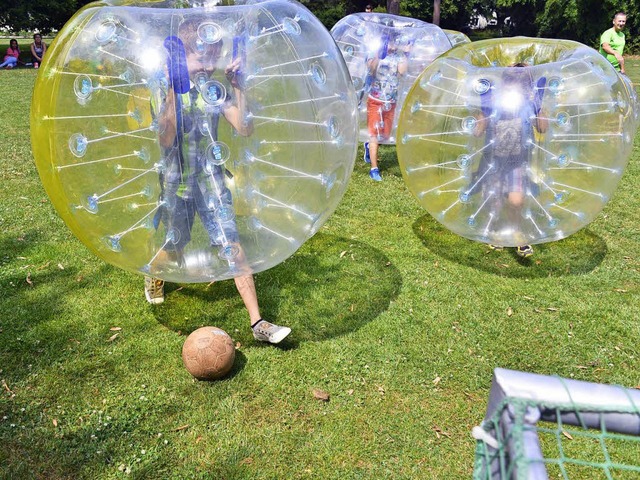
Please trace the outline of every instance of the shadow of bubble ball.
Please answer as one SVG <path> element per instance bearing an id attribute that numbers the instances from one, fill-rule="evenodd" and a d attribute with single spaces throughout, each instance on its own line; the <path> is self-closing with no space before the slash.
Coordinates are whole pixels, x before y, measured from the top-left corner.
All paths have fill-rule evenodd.
<path id="1" fill-rule="evenodd" d="M 363 143 L 370 139 L 368 120 L 371 124 L 371 130 L 378 132 L 377 138 L 380 144 L 396 144 L 396 131 L 400 108 L 407 93 L 418 76 L 439 55 L 451 48 L 452 44 L 443 30 L 435 25 L 411 18 L 389 14 L 373 13 L 356 13 L 343 17 L 330 31 L 345 59 L 359 100 L 359 138 Z M 384 125 L 389 121 L 392 125 Z"/>
<path id="2" fill-rule="evenodd" d="M 78 238 L 102 259 L 124 269 L 178 282 L 208 282 L 266 270 L 290 256 L 321 227 L 340 202 L 352 172 L 356 148 L 356 99 L 346 65 L 330 34 L 306 8 L 294 1 L 275 0 L 202 7 L 200 2 L 183 2 L 181 9 L 162 8 L 170 3 L 116 1 L 90 4 L 78 12 L 57 35 L 40 70 L 34 92 L 31 117 L 32 144 L 41 179 L 58 212 Z"/>
<path id="3" fill-rule="evenodd" d="M 629 80 L 619 73 L 595 50 L 574 41 L 527 38 L 521 37 L 481 41 L 457 46 L 433 62 L 421 75 L 409 93 L 399 121 L 398 159 L 406 184 L 424 208 L 448 229 L 464 237 L 482 242 L 507 246 L 542 243 L 565 238 L 590 223 L 613 194 L 631 153 L 638 122 L 637 99 Z"/>

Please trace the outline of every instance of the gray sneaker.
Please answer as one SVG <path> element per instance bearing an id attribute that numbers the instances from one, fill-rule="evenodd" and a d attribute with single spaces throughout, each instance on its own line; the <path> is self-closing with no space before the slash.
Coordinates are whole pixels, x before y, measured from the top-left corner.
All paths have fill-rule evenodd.
<path id="1" fill-rule="evenodd" d="M 289 327 L 279 326 L 261 319 L 252 328 L 255 340 L 276 344 L 280 342 L 291 333 L 291 329 Z"/>
<path id="2" fill-rule="evenodd" d="M 145 296 L 148 302 L 152 304 L 159 304 L 163 303 L 164 299 L 164 282 L 163 280 L 147 276 L 145 276 Z"/>

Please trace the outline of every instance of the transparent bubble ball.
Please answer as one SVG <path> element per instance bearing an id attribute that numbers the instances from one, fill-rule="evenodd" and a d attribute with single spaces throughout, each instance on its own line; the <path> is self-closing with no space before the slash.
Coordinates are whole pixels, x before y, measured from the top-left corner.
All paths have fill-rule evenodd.
<path id="1" fill-rule="evenodd" d="M 197 282 L 218 280 L 266 270 L 289 257 L 324 224 L 343 196 L 356 158 L 357 101 L 345 62 L 328 31 L 303 5 L 289 0 L 238 2 L 179 2 L 132 1 L 97 2 L 81 9 L 57 35 L 38 74 L 31 111 L 32 144 L 40 177 L 57 211 L 77 237 L 102 259 L 125 270 L 151 275 L 171 281 Z"/>
<path id="2" fill-rule="evenodd" d="M 562 239 L 589 224 L 612 196 L 629 158 L 638 124 L 637 99 L 627 78 L 621 75 L 595 50 L 573 41 L 516 37 L 476 42 L 457 46 L 433 62 L 421 75 L 407 96 L 398 127 L 398 157 L 405 182 L 422 206 L 444 226 L 463 237 L 482 242 L 506 246 L 542 243 Z"/>
<path id="3" fill-rule="evenodd" d="M 376 135 L 378 143 L 391 144 L 396 143 L 397 119 L 406 94 L 420 73 L 440 54 L 451 48 L 452 44 L 443 30 L 435 25 L 411 18 L 389 14 L 373 13 L 356 13 L 343 17 L 330 31 L 345 59 L 359 100 L 359 139 L 363 142 L 367 142 L 372 134 Z M 376 124 L 369 128 L 367 110 L 370 97 L 378 102 L 380 112 Z M 372 58 L 379 62 L 376 67 L 372 67 Z M 391 115 L 384 115 L 385 111 L 393 111 Z M 399 68 L 399 63 L 407 66 Z M 391 122 L 385 127 L 384 122 Z"/>

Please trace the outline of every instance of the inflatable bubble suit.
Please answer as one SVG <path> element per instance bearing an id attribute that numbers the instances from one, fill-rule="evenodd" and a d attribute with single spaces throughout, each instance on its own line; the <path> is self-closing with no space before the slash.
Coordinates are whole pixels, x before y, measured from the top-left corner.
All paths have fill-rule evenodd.
<path id="1" fill-rule="evenodd" d="M 370 138 L 370 131 L 375 134 L 379 143 L 388 144 L 395 144 L 397 119 L 406 94 L 420 73 L 440 54 L 451 48 L 451 44 L 444 31 L 437 26 L 415 19 L 388 14 L 368 13 L 356 13 L 345 17 L 335 24 L 331 32 L 345 59 L 359 100 L 360 141 L 365 142 Z"/>
<path id="2" fill-rule="evenodd" d="M 286 259 L 317 231 L 335 209 L 346 188 L 353 166 L 356 148 L 356 99 L 346 65 L 330 34 L 306 8 L 294 1 L 277 0 L 247 3 L 134 1 L 95 2 L 80 10 L 57 36 L 38 75 L 32 107 L 32 143 L 39 173 L 53 204 L 73 232 L 102 259 L 126 270 L 148 274 L 171 281 L 198 282 L 229 278 L 270 268 Z"/>
<path id="3" fill-rule="evenodd" d="M 456 46 L 460 44 L 467 43 L 471 42 L 470 38 L 465 34 L 459 31 L 447 29 L 443 29 L 448 38 L 453 46 Z"/>
<path id="4" fill-rule="evenodd" d="M 579 230 L 593 220 L 614 192 L 630 154 L 637 125 L 637 111 L 626 80 L 595 50 L 573 41 L 529 38 L 506 38 L 459 45 L 436 60 L 425 70 L 409 93 L 399 123 L 398 157 L 405 183 L 425 209 L 450 230 L 472 240 L 505 246 L 541 243 L 561 239 Z"/>

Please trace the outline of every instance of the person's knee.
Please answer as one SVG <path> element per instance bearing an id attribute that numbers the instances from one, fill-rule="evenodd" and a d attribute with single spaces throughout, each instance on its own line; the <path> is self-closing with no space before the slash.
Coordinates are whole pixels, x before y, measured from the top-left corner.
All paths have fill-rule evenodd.
<path id="1" fill-rule="evenodd" d="M 524 202 L 524 195 L 520 192 L 511 192 L 508 197 L 509 204 L 514 207 L 516 208 L 520 208 L 523 206 Z"/>

